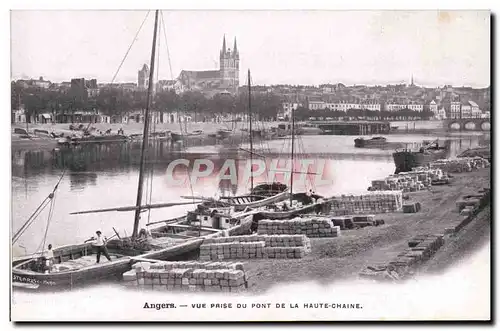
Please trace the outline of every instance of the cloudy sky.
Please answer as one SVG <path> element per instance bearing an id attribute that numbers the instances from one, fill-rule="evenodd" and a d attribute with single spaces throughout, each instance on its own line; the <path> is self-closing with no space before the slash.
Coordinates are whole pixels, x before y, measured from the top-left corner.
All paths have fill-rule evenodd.
<path id="1" fill-rule="evenodd" d="M 251 69 L 253 84 L 314 84 L 342 82 L 346 84 L 380 84 L 408 82 L 413 73 L 417 84 L 431 86 L 446 85 L 484 87 L 490 85 L 490 13 L 486 11 L 419 11 L 163 11 L 172 71 L 171 75 L 163 31 L 161 33 L 159 79 L 176 78 L 181 70 L 217 70 L 223 34 L 231 47 L 236 36 L 240 53 L 240 84 L 246 79 L 246 70 Z M 11 11 L 11 70 L 14 79 L 42 76 L 49 80 L 57 82 L 77 77 L 96 78 L 100 82 L 110 82 L 148 11 Z M 115 81 L 137 81 L 137 70 L 145 63 L 149 63 L 154 16 L 152 10 Z"/>

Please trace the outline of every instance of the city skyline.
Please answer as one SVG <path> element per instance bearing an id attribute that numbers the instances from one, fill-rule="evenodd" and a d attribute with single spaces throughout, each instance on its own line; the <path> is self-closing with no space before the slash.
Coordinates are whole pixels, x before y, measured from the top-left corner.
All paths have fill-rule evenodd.
<path id="1" fill-rule="evenodd" d="M 241 55 L 240 85 L 246 84 L 247 69 L 252 70 L 252 84 L 257 85 L 315 85 L 331 83 L 342 83 L 348 85 L 380 85 L 408 83 L 413 75 L 416 85 L 432 87 L 447 85 L 483 88 L 490 86 L 490 11 L 455 11 L 451 12 L 423 11 L 301 11 L 163 11 L 172 68 L 171 74 L 162 30 L 159 52 L 161 57 L 157 79 L 176 79 L 182 70 L 208 70 L 218 68 L 220 47 L 224 34 L 228 40 L 238 39 L 238 49 Z M 13 79 L 42 77 L 55 82 L 68 81 L 75 77 L 95 78 L 100 82 L 110 82 L 146 14 L 146 11 L 12 11 L 11 16 L 11 67 Z M 137 82 L 137 72 L 143 64 L 149 62 L 154 16 L 151 12 L 114 82 Z M 269 23 L 275 23 L 271 28 L 265 28 Z"/>

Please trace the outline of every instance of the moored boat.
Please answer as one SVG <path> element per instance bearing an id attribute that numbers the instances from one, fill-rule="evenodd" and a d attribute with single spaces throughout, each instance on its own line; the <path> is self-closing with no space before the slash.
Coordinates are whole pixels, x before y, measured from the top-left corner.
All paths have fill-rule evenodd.
<path id="1" fill-rule="evenodd" d="M 379 136 L 381 137 L 374 137 L 370 139 L 358 138 L 354 140 L 354 146 L 358 148 L 367 148 L 371 147 L 380 148 L 385 147 L 387 144 L 387 139 L 384 137 Z"/>
<path id="2" fill-rule="evenodd" d="M 393 153 L 393 157 L 396 168 L 395 173 L 406 172 L 411 171 L 414 167 L 424 166 L 429 163 L 436 160 L 445 158 L 448 151 L 446 147 L 442 146 L 439 146 L 437 139 L 436 141 L 423 145 L 418 151 L 414 151 L 406 149 L 401 151 L 395 150 L 397 151 Z"/>

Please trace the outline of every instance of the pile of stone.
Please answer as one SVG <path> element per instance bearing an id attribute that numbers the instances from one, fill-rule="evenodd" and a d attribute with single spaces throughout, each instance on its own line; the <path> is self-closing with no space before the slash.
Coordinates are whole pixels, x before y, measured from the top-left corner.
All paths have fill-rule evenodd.
<path id="1" fill-rule="evenodd" d="M 378 266 L 369 266 L 359 273 L 359 277 L 377 280 L 390 280 L 394 281 L 402 279 L 413 273 L 420 265 L 431 258 L 444 244 L 444 235 L 438 234 L 436 235 L 428 234 L 416 236 L 408 241 L 408 248 L 396 256 L 397 257 L 388 263 L 389 264 Z"/>
<path id="2" fill-rule="evenodd" d="M 434 169 L 422 167 L 419 167 L 410 172 L 402 172 L 398 174 L 392 175 L 380 180 L 373 180 L 369 191 L 394 191 L 413 192 L 427 189 L 432 185 L 433 181 L 444 179 L 445 175 L 441 169 Z"/>
<path id="3" fill-rule="evenodd" d="M 457 201 L 457 207 L 460 214 L 457 219 L 451 227 L 446 228 L 445 234 L 453 234 L 458 232 L 472 220 L 486 205 L 490 203 L 491 196 L 491 192 L 490 188 L 483 188 L 476 192 L 463 196 L 461 200 Z"/>
<path id="4" fill-rule="evenodd" d="M 439 234 L 438 235 L 428 234 L 416 236 L 407 242 L 409 247 L 399 254 L 398 254 L 396 258 L 389 263 L 389 265 L 400 266 L 404 266 L 412 268 L 430 259 L 436 252 L 444 243 L 444 236 Z"/>
<path id="5" fill-rule="evenodd" d="M 452 173 L 470 172 L 476 169 L 486 168 L 490 166 L 490 162 L 484 158 L 478 157 L 463 157 L 465 158 L 448 159 L 444 159 L 435 161 L 430 163 L 430 168 L 439 169 L 445 172 Z"/>
<path id="6" fill-rule="evenodd" d="M 368 226 L 377 226 L 385 224 L 385 221 L 380 219 L 375 219 L 375 215 L 348 215 L 344 216 L 337 216 L 330 218 L 334 225 L 340 227 L 340 230 L 345 230 L 358 228 L 362 228 Z"/>
<path id="7" fill-rule="evenodd" d="M 123 281 L 125 286 L 149 289 L 173 291 L 195 291 L 218 292 L 240 292 L 245 290 L 247 286 L 247 277 L 242 263 L 208 262 L 196 262 L 188 261 L 186 262 L 161 262 L 152 264 L 147 262 L 140 262 L 133 265 L 131 270 L 123 274 Z"/>
<path id="8" fill-rule="evenodd" d="M 329 198 L 326 204 L 328 209 L 332 211 L 338 210 L 347 211 L 348 214 L 379 213 L 393 212 L 400 211 L 403 205 L 402 192 L 400 191 L 373 191 L 375 192 L 370 192 L 360 195 L 345 195 Z"/>
<path id="9" fill-rule="evenodd" d="M 257 234 L 304 234 L 308 237 L 336 237 L 340 236 L 340 228 L 334 225 L 330 219 L 323 217 L 299 217 L 289 220 L 259 220 Z"/>
<path id="10" fill-rule="evenodd" d="M 302 258 L 311 251 L 310 239 L 303 235 L 249 235 L 245 236 L 238 236 L 206 239 L 200 247 L 200 260 L 248 259 L 264 259 L 268 258 L 287 259 L 293 259 Z"/>

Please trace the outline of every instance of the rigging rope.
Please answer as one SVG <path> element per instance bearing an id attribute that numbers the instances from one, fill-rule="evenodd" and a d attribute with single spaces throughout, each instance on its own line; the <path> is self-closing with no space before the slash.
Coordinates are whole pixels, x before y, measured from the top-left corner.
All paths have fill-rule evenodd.
<path id="1" fill-rule="evenodd" d="M 173 77 L 173 73 L 171 63 L 170 54 L 167 39 L 166 33 L 165 24 L 162 11 L 160 11 L 160 15 L 161 21 L 163 28 L 163 33 L 165 41 L 167 54 L 169 66 L 171 77 L 172 81 L 174 79 Z"/>
<path id="2" fill-rule="evenodd" d="M 116 78 L 116 77 L 128 55 L 140 32 L 146 20 L 149 15 L 150 11 L 148 11 L 134 38 L 127 51 L 119 66 L 112 79 L 111 83 L 113 83 Z"/>
<path id="3" fill-rule="evenodd" d="M 49 211 L 47 219 L 47 223 L 44 235 L 42 240 L 35 252 L 35 254 L 38 253 L 43 253 L 44 249 L 45 249 L 46 239 L 48 234 L 48 230 L 51 222 L 54 209 L 54 206 L 56 197 L 54 195 L 54 197 L 51 201 L 51 205 Z"/>
<path id="4" fill-rule="evenodd" d="M 65 174 L 66 169 L 64 169 L 62 174 L 58 181 L 54 187 L 51 193 L 46 197 L 35 211 L 23 225 L 14 235 L 12 239 L 12 244 L 15 244 L 17 241 L 25 232 L 34 221 L 46 207 L 53 199 L 60 183 Z"/>

